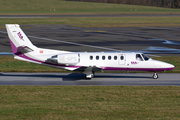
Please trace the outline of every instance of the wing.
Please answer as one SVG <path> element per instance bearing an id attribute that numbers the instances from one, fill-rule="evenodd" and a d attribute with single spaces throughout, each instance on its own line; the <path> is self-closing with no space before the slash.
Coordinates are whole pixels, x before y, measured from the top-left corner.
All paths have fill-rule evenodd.
<path id="1" fill-rule="evenodd" d="M 83 66 L 81 67 L 80 67 L 74 70 L 75 71 L 87 72 L 89 71 L 93 72 L 91 71 L 101 71 L 103 69 L 95 66 L 91 67 L 87 67 Z"/>

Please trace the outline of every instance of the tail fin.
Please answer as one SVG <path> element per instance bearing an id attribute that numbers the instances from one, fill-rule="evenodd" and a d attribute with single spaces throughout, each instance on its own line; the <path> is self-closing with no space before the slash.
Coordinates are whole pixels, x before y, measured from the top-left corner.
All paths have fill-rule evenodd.
<path id="1" fill-rule="evenodd" d="M 37 47 L 33 45 L 29 39 L 22 30 L 18 24 L 6 24 L 6 27 L 9 38 L 11 44 L 12 50 L 14 54 L 25 53 L 29 52 L 34 51 Z"/>

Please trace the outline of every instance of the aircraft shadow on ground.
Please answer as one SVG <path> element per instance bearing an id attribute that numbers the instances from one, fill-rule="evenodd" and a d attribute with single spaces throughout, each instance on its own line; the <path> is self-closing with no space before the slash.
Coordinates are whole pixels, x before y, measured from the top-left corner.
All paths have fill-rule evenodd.
<path id="1" fill-rule="evenodd" d="M 74 81 L 83 80 L 88 80 L 86 81 L 90 80 L 85 78 L 85 74 L 77 73 L 71 73 L 67 75 L 66 74 L 64 75 L 44 74 L 29 74 L 31 75 L 25 74 L 6 74 L 0 73 L 0 76 L 16 77 L 24 77 L 29 78 L 27 77 L 39 78 L 43 78 L 41 79 L 46 78 L 44 79 L 48 78 L 50 79 L 57 78 L 61 78 L 63 82 L 64 81 Z M 150 76 L 140 76 L 130 75 L 126 74 L 128 75 L 114 74 L 109 74 L 105 75 L 107 74 L 100 75 L 96 74 L 92 79 L 95 78 L 93 79 L 100 78 L 98 79 L 103 78 L 110 78 L 114 79 L 119 78 L 121 79 L 126 78 L 138 78 L 143 79 L 141 78 L 148 79 L 152 79 L 152 77 Z"/>

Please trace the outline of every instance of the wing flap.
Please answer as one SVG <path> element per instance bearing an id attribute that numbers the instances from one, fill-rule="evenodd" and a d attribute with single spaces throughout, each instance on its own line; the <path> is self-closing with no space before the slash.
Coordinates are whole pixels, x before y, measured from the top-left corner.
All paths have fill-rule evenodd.
<path id="1" fill-rule="evenodd" d="M 83 66 L 81 67 L 80 67 L 74 70 L 75 71 L 83 71 L 81 72 L 88 71 L 101 71 L 103 69 L 95 66 L 91 67 L 87 67 Z"/>

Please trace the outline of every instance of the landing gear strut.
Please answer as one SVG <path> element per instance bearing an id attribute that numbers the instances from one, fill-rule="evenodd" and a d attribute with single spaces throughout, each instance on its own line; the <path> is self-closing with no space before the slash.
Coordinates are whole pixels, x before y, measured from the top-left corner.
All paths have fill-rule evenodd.
<path id="1" fill-rule="evenodd" d="M 158 78 L 158 74 L 156 73 L 154 73 L 153 76 L 154 79 L 157 79 Z"/>

